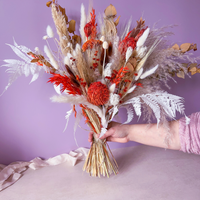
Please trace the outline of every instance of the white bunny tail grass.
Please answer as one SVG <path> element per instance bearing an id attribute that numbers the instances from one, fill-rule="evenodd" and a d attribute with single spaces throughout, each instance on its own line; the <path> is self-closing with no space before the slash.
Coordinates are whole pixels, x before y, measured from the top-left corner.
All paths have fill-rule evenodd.
<path id="1" fill-rule="evenodd" d="M 54 33 L 50 25 L 48 25 L 46 29 L 47 35 L 49 38 L 53 38 L 54 37 Z"/>

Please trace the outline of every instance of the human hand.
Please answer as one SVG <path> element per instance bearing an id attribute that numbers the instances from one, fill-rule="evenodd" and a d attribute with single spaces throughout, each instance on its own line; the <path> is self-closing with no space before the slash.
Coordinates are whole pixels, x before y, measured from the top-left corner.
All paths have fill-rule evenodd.
<path id="1" fill-rule="evenodd" d="M 99 139 L 106 139 L 108 141 L 121 143 L 125 143 L 129 141 L 129 136 L 128 138 L 129 132 L 129 125 L 123 125 L 119 123 L 115 122 L 110 122 L 108 126 L 108 131 Z M 88 141 L 91 142 L 92 142 L 93 138 L 93 132 L 90 132 L 89 135 Z M 99 134 L 96 136 L 99 137 Z"/>

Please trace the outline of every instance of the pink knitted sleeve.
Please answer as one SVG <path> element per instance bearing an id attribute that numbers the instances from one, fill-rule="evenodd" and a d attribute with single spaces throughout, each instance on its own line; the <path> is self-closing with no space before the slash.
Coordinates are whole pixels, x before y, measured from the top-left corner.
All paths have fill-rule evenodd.
<path id="1" fill-rule="evenodd" d="M 189 153 L 200 154 L 200 112 L 196 112 L 198 113 L 194 113 L 189 116 L 190 120 L 190 124 L 188 124 L 187 126 L 185 117 L 181 118 L 179 121 L 179 131 L 181 147 L 181 151 Z"/>

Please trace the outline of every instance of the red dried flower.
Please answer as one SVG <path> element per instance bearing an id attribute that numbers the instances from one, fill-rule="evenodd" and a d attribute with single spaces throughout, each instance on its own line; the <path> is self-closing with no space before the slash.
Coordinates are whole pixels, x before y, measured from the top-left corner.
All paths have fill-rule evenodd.
<path id="1" fill-rule="evenodd" d="M 127 67 L 121 67 L 117 74 L 116 73 L 116 77 L 112 80 L 111 79 L 112 83 L 115 83 L 117 87 L 117 85 L 124 79 L 124 76 L 127 75 L 125 74 L 129 72 L 129 68 Z"/>
<path id="2" fill-rule="evenodd" d="M 57 86 L 61 84 L 62 84 L 62 87 L 61 92 L 62 92 L 66 89 L 67 89 L 69 94 L 78 95 L 76 94 L 81 95 L 81 91 L 74 83 L 70 78 L 65 75 L 63 76 L 59 74 L 53 74 L 53 77 L 50 77 L 48 82 L 54 83 Z"/>
<path id="3" fill-rule="evenodd" d="M 84 31 L 87 38 L 91 35 L 92 31 L 92 24 L 90 22 L 86 24 L 84 28 Z"/>
<path id="4" fill-rule="evenodd" d="M 136 46 L 136 42 L 134 38 L 132 37 L 125 37 L 125 39 L 120 42 L 119 47 L 119 51 L 123 54 L 121 55 L 125 55 L 126 51 L 127 51 L 128 47 L 132 47 L 134 50 Z"/>
<path id="5" fill-rule="evenodd" d="M 95 12 L 95 11 L 93 8 L 91 14 L 90 12 L 91 17 L 91 21 L 86 24 L 84 28 L 84 31 L 87 38 L 88 38 L 90 35 L 93 40 L 95 38 L 97 33 L 96 28 L 97 25 L 95 17 L 96 17 Z"/>
<path id="6" fill-rule="evenodd" d="M 93 104 L 98 106 L 103 105 L 107 103 L 109 99 L 109 91 L 108 87 L 104 84 L 103 84 L 100 82 L 93 82 L 95 83 L 91 83 L 88 89 L 87 95 L 88 97 L 88 101 Z"/>

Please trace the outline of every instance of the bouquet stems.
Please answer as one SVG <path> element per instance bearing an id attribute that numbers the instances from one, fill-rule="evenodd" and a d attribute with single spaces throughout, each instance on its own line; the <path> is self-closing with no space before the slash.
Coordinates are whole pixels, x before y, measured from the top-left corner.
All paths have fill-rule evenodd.
<path id="1" fill-rule="evenodd" d="M 109 177 L 113 172 L 116 176 L 118 172 L 118 166 L 116 161 L 106 141 L 101 141 L 103 140 L 97 139 L 94 135 L 94 138 L 90 149 L 84 165 L 83 167 L 83 171 L 85 171 L 91 175 L 95 177 L 97 177 L 97 175 L 100 179 L 100 175 L 107 176 L 109 179 Z"/>
<path id="2" fill-rule="evenodd" d="M 116 175 L 118 172 L 118 166 L 116 161 L 106 141 L 107 140 L 102 140 L 96 137 L 96 133 L 100 133 L 101 129 L 101 123 L 99 118 L 98 118 L 96 113 L 92 110 L 87 108 L 83 110 L 85 114 L 86 119 L 88 119 L 88 124 L 92 130 L 96 132 L 93 135 L 93 141 L 90 148 L 89 152 L 84 165 L 83 167 L 83 171 L 89 172 L 92 176 L 96 177 L 96 176 L 100 177 L 100 175 L 107 176 L 109 179 L 109 176 L 113 173 Z"/>

